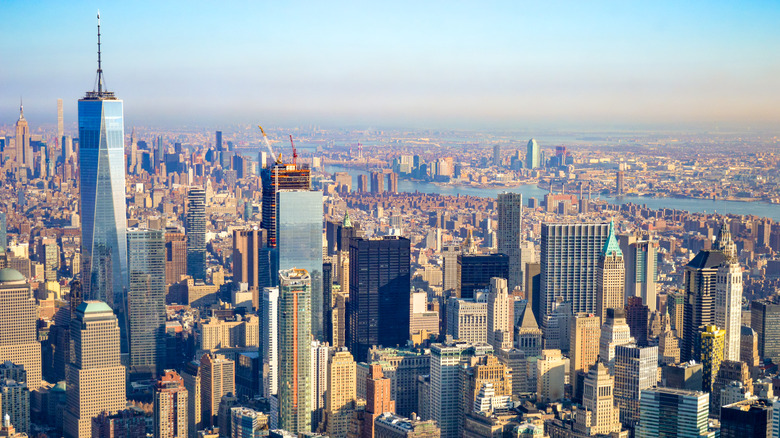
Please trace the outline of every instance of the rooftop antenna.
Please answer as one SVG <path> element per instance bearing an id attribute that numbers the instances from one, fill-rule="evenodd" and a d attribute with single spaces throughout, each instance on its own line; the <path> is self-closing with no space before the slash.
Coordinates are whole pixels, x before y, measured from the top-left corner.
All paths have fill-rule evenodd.
<path id="1" fill-rule="evenodd" d="M 101 44 L 100 21 L 100 13 L 98 9 L 97 16 L 97 38 L 98 52 L 97 50 L 98 58 L 97 81 L 97 90 L 98 94 L 101 94 L 103 90 L 103 77 L 101 55 Z"/>

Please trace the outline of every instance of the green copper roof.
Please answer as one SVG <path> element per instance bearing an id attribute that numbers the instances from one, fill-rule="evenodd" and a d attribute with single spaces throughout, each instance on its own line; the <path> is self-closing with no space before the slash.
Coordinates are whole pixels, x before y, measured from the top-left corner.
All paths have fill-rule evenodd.
<path id="1" fill-rule="evenodd" d="M 614 253 L 618 256 L 623 256 L 622 252 L 620 248 L 617 240 L 615 236 L 614 225 L 614 220 L 610 220 L 609 234 L 602 250 L 602 255 L 606 256 Z"/>
<path id="2" fill-rule="evenodd" d="M 25 277 L 18 271 L 14 269 L 8 268 L 0 269 L 0 283 L 11 282 L 26 281 Z"/>
<path id="3" fill-rule="evenodd" d="M 77 310 L 85 314 L 93 313 L 112 312 L 114 311 L 104 302 L 100 301 L 83 301 L 79 306 Z"/>
<path id="4" fill-rule="evenodd" d="M 351 228 L 352 226 L 351 220 L 347 211 L 345 214 L 343 222 L 343 227 L 346 228 Z"/>

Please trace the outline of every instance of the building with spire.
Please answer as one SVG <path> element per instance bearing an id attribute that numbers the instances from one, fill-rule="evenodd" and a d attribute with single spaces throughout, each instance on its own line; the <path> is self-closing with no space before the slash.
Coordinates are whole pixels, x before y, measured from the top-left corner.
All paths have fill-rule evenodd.
<path id="1" fill-rule="evenodd" d="M 725 330 L 724 360 L 740 361 L 742 294 L 743 290 L 742 277 L 742 270 L 736 255 L 736 246 L 733 242 L 727 221 L 723 223 L 715 244 L 717 249 L 723 252 L 726 260 L 717 268 L 716 281 L 715 308 L 715 325 Z"/>
<path id="2" fill-rule="evenodd" d="M 122 311 L 126 305 L 124 298 L 128 283 L 128 268 L 126 230 L 127 226 L 126 213 L 123 101 L 116 98 L 114 93 L 105 89 L 101 60 L 100 17 L 98 12 L 98 63 L 96 87 L 78 101 L 79 153 L 81 236 L 81 282 L 85 299 L 104 301 L 116 311 Z"/>
<path id="3" fill-rule="evenodd" d="M 607 309 L 616 309 L 624 307 L 625 283 L 625 270 L 623 254 L 615 235 L 614 220 L 609 223 L 609 234 L 599 257 L 596 271 L 597 277 L 596 315 L 603 320 L 606 316 Z"/>
<path id="4" fill-rule="evenodd" d="M 537 322 L 531 309 L 526 307 L 521 320 L 515 331 L 515 344 L 518 349 L 524 352 L 526 359 L 533 357 L 537 357 L 541 356 L 543 347 L 543 334 Z"/>
<path id="5" fill-rule="evenodd" d="M 33 153 L 30 141 L 30 133 L 28 123 L 24 117 L 23 108 L 23 104 L 20 98 L 20 114 L 15 126 L 15 148 L 17 168 L 23 168 L 32 170 L 33 166 Z"/>

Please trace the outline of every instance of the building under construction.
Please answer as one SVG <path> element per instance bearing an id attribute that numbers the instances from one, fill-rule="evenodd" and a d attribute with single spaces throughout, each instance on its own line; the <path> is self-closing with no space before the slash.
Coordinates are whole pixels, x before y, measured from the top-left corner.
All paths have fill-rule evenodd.
<path id="1" fill-rule="evenodd" d="M 272 165 L 263 169 L 261 173 L 262 183 L 262 227 L 267 230 L 267 246 L 273 248 L 277 246 L 277 192 L 280 190 L 309 190 L 311 179 L 310 170 L 307 165 L 286 164 L 282 162 L 281 157 Z"/>

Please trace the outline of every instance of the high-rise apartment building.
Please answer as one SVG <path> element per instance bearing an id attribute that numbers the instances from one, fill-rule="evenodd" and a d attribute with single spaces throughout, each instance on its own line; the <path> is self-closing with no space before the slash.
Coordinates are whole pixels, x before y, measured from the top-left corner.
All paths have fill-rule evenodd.
<path id="1" fill-rule="evenodd" d="M 331 351 L 330 347 L 328 343 L 315 340 L 311 342 L 311 388 L 312 386 L 311 396 L 312 418 L 311 423 L 314 429 L 317 429 L 323 420 L 326 406 L 327 378 L 328 364 Z"/>
<path id="2" fill-rule="evenodd" d="M 126 408 L 126 369 L 120 362 L 120 330 L 117 319 L 113 311 L 106 303 L 98 301 L 84 301 L 77 308 L 70 327 L 70 337 L 74 354 L 67 375 L 67 405 L 64 416 L 64 437 L 69 438 L 87 438 L 91 436 L 92 428 L 92 418 L 104 411 L 112 414 Z"/>
<path id="3" fill-rule="evenodd" d="M 654 387 L 657 383 L 658 353 L 658 347 L 639 347 L 635 345 L 617 345 L 615 349 L 615 400 L 620 412 L 620 422 L 629 429 L 634 429 L 640 418 L 640 398 L 643 390 Z"/>
<path id="4" fill-rule="evenodd" d="M 521 244 L 522 238 L 522 194 L 506 192 L 498 194 L 498 228 L 497 232 L 498 244 L 498 252 L 509 256 L 509 275 L 507 279 L 510 291 L 517 287 L 522 287 L 524 282 L 524 267 L 522 264 Z"/>
<path id="5" fill-rule="evenodd" d="M 277 193 L 277 211 L 276 236 L 278 263 L 278 269 L 283 270 L 295 268 L 308 271 L 311 284 L 311 332 L 315 340 L 324 340 L 323 323 L 324 308 L 322 271 L 323 267 L 322 233 L 323 225 L 323 196 L 321 191 L 297 190 L 280 189 Z"/>
<path id="6" fill-rule="evenodd" d="M 684 273 L 684 280 L 685 296 L 682 338 L 681 361 L 699 360 L 700 355 L 698 337 L 699 326 L 715 324 L 715 311 L 714 307 L 715 301 L 717 275 L 718 267 L 726 261 L 723 252 L 715 250 L 702 250 L 686 265 Z"/>
<path id="7" fill-rule="evenodd" d="M 597 263 L 597 292 L 596 315 L 604 320 L 608 309 L 620 309 L 624 307 L 624 290 L 625 270 L 623 253 L 615 236 L 614 225 L 614 221 L 611 221 L 609 227 L 609 235 Z"/>
<path id="8" fill-rule="evenodd" d="M 187 274 L 187 252 L 186 237 L 183 233 L 172 231 L 165 232 L 165 250 L 166 254 L 165 265 L 165 284 L 167 285 L 176 283 L 180 281 L 182 276 Z"/>
<path id="9" fill-rule="evenodd" d="M 311 428 L 311 355 L 310 351 L 311 321 L 311 278 L 306 270 L 300 269 L 279 270 L 279 308 L 278 313 L 279 349 L 279 386 L 278 390 L 279 410 L 279 428 L 295 433 L 309 432 Z"/>
<path id="10" fill-rule="evenodd" d="M 261 315 L 260 343 L 263 363 L 262 390 L 263 396 L 267 398 L 278 394 L 279 351 L 278 324 L 279 294 L 279 287 L 267 287 L 263 289 L 262 301 L 260 309 Z"/>
<path id="11" fill-rule="evenodd" d="M 42 379 L 41 344 L 37 340 L 36 322 L 37 318 L 36 303 L 32 295 L 30 286 L 24 276 L 16 270 L 9 268 L 2 268 L 0 272 L 0 362 L 9 361 L 18 365 L 23 365 L 27 375 L 26 384 L 30 390 L 35 390 L 41 385 Z"/>
<path id="12" fill-rule="evenodd" d="M 409 310 L 410 290 L 410 241 L 402 237 L 385 237 L 381 239 L 371 239 L 355 238 L 350 241 L 350 251 L 349 330 L 348 346 L 357 360 L 361 361 L 367 358 L 368 350 L 373 346 L 383 346 L 388 347 L 405 345 L 409 334 L 410 314 Z M 387 331 L 386 327 L 394 327 Z"/>
<path id="13" fill-rule="evenodd" d="M 531 138 L 527 145 L 526 161 L 525 163 L 527 169 L 533 169 L 544 166 L 541 160 L 541 152 L 540 148 L 535 139 Z"/>
<path id="14" fill-rule="evenodd" d="M 128 283 L 128 266 L 127 261 L 124 136 L 123 101 L 116 98 L 113 92 L 105 90 L 100 55 L 100 25 L 98 17 L 98 50 L 97 89 L 89 92 L 78 103 L 80 196 L 81 232 L 81 282 L 85 299 L 104 301 L 116 310 L 123 309 L 126 304 L 123 300 Z"/>
<path id="15" fill-rule="evenodd" d="M 18 432 L 27 434 L 31 432 L 30 427 L 30 392 L 25 382 L 8 378 L 4 378 L 0 380 L 0 410 L 4 419 L 8 419 Z M 1 432 L 0 437 L 5 438 Z"/>
<path id="16" fill-rule="evenodd" d="M 492 345 L 495 351 L 502 349 L 511 349 L 514 344 L 513 340 L 514 328 L 514 296 L 510 295 L 507 286 L 507 279 L 495 278 L 491 278 L 491 286 L 487 301 L 487 342 Z"/>
<path id="17" fill-rule="evenodd" d="M 262 227 L 267 230 L 267 246 L 274 249 L 277 245 L 277 191 L 286 189 L 295 190 L 310 190 L 310 169 L 306 168 L 297 168 L 295 164 L 285 164 L 278 162 L 266 168 L 261 171 L 262 189 Z"/>
<path id="18" fill-rule="evenodd" d="M 350 422 L 353 415 L 356 396 L 356 363 L 348 350 L 344 349 L 333 353 L 328 364 L 328 390 L 326 394 L 326 403 L 327 435 L 333 438 L 346 438 Z"/>
<path id="19" fill-rule="evenodd" d="M 582 372 L 587 373 L 591 366 L 595 364 L 599 356 L 600 347 L 599 343 L 600 337 L 600 318 L 593 314 L 583 313 L 579 313 L 570 319 L 570 328 L 569 332 L 571 337 L 570 346 L 570 381 L 574 389 L 575 398 L 578 399 L 579 387 L 577 376 L 578 372 Z"/>
<path id="20" fill-rule="evenodd" d="M 157 230 L 129 229 L 127 233 L 127 240 L 129 272 L 129 287 L 127 296 L 129 331 L 129 375 L 131 379 L 152 379 L 165 368 L 165 323 L 166 319 L 165 302 L 165 244 L 163 231 Z"/>
<path id="21" fill-rule="evenodd" d="M 200 360 L 201 390 L 201 406 L 203 414 L 202 420 L 206 426 L 213 426 L 217 425 L 218 413 L 220 402 L 223 396 L 229 393 L 235 394 L 235 362 L 220 354 L 204 354 Z"/>
<path id="22" fill-rule="evenodd" d="M 155 386 L 154 399 L 154 438 L 183 438 L 188 436 L 188 393 L 185 387 L 183 378 L 174 370 L 166 370 L 164 375 L 158 380 Z"/>
<path id="23" fill-rule="evenodd" d="M 187 241 L 186 245 L 187 255 L 187 274 L 197 280 L 205 280 L 206 276 L 206 195 L 206 191 L 200 187 L 190 187 L 188 191 L 188 199 L 186 219 L 186 233 Z"/>
<path id="24" fill-rule="evenodd" d="M 540 309 L 542 313 L 541 324 L 546 331 L 549 316 L 553 311 L 553 304 L 559 298 L 571 302 L 573 313 L 595 313 L 597 305 L 597 271 L 598 261 L 609 235 L 609 224 L 542 224 L 541 243 L 541 256 Z"/>
<path id="25" fill-rule="evenodd" d="M 727 257 L 724 263 L 718 267 L 716 278 L 715 311 L 715 325 L 725 330 L 724 360 L 739 361 L 740 357 L 741 316 L 743 287 L 742 269 L 736 257 L 735 251 L 730 251 L 734 246 L 727 223 L 724 223 L 718 237 L 717 244 Z"/>
<path id="26" fill-rule="evenodd" d="M 639 426 L 635 430 L 635 438 L 654 438 L 658 437 L 679 438 L 695 437 L 700 438 L 715 438 L 717 431 L 709 429 L 708 415 L 709 407 L 709 395 L 703 392 L 660 387 L 644 389 L 641 393 Z"/>
<path id="27" fill-rule="evenodd" d="M 392 397 L 392 383 L 391 379 L 383 375 L 382 366 L 377 364 L 369 366 L 369 373 L 366 379 L 366 401 L 365 410 L 363 413 L 363 423 L 361 429 L 361 438 L 374 438 L 374 432 L 375 420 L 381 415 L 386 412 L 395 413 L 395 403 Z"/>

